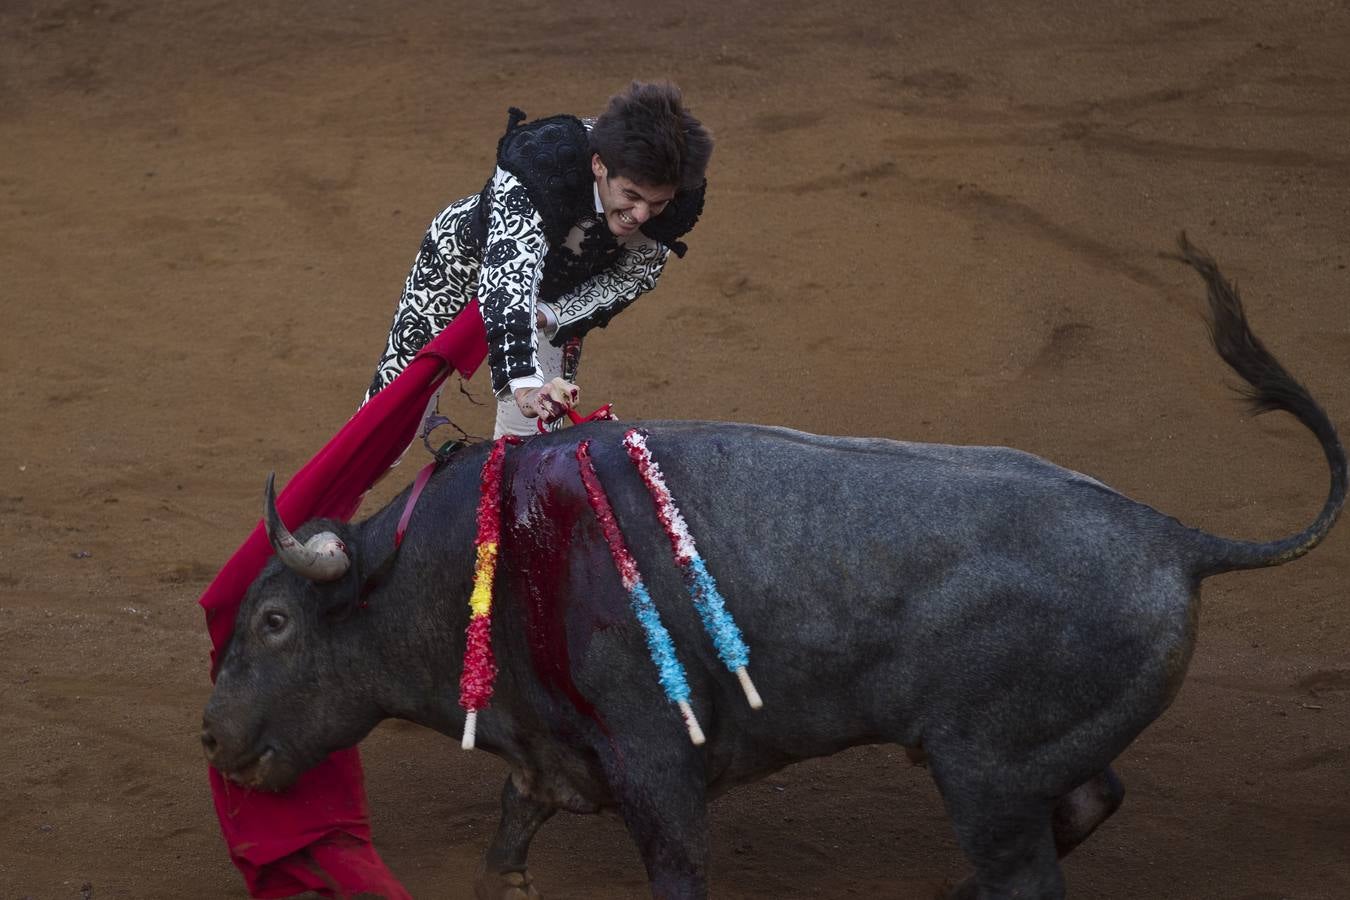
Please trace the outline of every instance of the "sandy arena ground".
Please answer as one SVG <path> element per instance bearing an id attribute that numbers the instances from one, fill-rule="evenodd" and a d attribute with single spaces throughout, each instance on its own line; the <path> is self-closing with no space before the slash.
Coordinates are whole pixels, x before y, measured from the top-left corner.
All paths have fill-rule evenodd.
<path id="1" fill-rule="evenodd" d="M 1228 390 L 1233 380 L 1206 343 L 1197 278 L 1161 256 L 1183 227 L 1241 282 L 1256 329 L 1344 427 L 1350 428 L 1350 3 L 1304 2 L 816 2 L 552 3 L 223 3 L 204 0 L 5 0 L 0 12 L 0 900 L 244 898 L 213 818 L 197 730 L 209 683 L 199 593 L 254 522 L 266 472 L 288 477 L 351 413 L 371 375 L 405 271 L 432 214 L 483 184 L 508 107 L 593 114 L 629 77 L 674 77 L 719 139 L 705 217 L 657 290 L 589 341 L 582 381 L 589 401 L 614 400 L 622 417 L 732 419 L 903 439 L 1016 445 L 1089 473 L 1197 527 L 1256 540 L 1286 535 L 1310 521 L 1325 496 L 1326 466 L 1309 434 L 1283 415 L 1253 420 Z M 1344 898 L 1350 895 L 1350 531 L 1343 527 L 1309 558 L 1282 569 L 1223 576 L 1207 583 L 1200 644 L 1177 704 L 1118 761 L 1129 793 L 1124 808 L 1065 864 L 1072 896 L 1099 898 Z M 713 882 L 718 897 L 929 897 L 965 870 L 930 780 L 894 747 L 869 747 L 794 767 L 715 804 Z M 502 764 L 414 726 L 387 722 L 365 744 L 378 847 L 415 896 L 463 898 L 495 817 Z M 551 900 L 642 896 L 644 873 L 617 819 L 559 817 L 537 839 L 531 869 Z M 448 410 L 473 432 L 488 430 L 488 409 L 458 399 Z M 381 486 L 387 496 L 416 470 L 408 464 Z"/>

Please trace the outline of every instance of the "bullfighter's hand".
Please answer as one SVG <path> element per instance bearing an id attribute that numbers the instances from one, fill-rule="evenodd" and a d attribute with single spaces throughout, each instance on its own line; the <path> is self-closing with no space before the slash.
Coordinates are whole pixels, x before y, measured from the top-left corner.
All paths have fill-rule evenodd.
<path id="1" fill-rule="evenodd" d="M 560 377 L 555 377 L 552 381 L 538 388 L 520 388 L 515 393 L 515 399 L 523 415 L 529 418 L 542 417 L 545 422 L 551 422 L 562 416 L 570 409 L 574 408 L 579 398 L 579 389 L 576 385 L 566 381 Z"/>

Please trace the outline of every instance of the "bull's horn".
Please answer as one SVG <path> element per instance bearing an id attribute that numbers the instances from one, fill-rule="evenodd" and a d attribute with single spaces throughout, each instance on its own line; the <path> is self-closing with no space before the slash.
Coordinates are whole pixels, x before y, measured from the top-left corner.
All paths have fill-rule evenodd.
<path id="1" fill-rule="evenodd" d="M 308 579 L 319 582 L 334 581 L 342 577 L 351 564 L 344 542 L 334 532 L 326 531 L 314 535 L 303 545 L 290 533 L 282 522 L 276 507 L 274 484 L 274 473 L 270 473 L 266 485 L 264 521 L 268 539 L 278 556 L 287 567 Z"/>

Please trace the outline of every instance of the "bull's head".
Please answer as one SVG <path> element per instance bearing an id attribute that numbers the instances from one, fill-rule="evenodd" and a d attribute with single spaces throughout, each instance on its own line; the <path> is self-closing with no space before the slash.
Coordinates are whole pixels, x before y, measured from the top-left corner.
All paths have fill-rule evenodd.
<path id="1" fill-rule="evenodd" d="M 374 693 L 382 674 L 372 670 L 380 655 L 371 645 L 375 638 L 354 613 L 362 590 L 363 570 L 359 556 L 348 549 L 354 529 L 339 523 L 312 523 L 303 529 L 304 543 L 287 531 L 278 514 L 270 477 L 265 500 L 265 528 L 277 555 L 252 584 L 238 612 L 231 640 L 220 655 L 215 688 L 204 712 L 202 739 L 209 763 L 240 784 L 280 791 L 332 751 L 356 744 L 383 716 Z"/>

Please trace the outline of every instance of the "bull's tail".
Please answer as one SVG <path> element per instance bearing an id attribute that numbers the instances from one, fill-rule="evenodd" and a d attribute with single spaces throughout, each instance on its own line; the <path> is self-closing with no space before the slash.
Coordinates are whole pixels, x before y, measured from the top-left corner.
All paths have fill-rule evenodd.
<path id="1" fill-rule="evenodd" d="M 1267 542 L 1250 542 L 1213 537 L 1197 573 L 1202 577 L 1226 571 L 1279 565 L 1300 557 L 1317 545 L 1332 528 L 1344 505 L 1347 489 L 1347 461 L 1345 451 L 1328 416 L 1307 390 L 1291 376 L 1250 329 L 1237 289 L 1222 276 L 1212 258 L 1190 244 L 1184 233 L 1179 237 L 1180 259 L 1194 268 L 1207 283 L 1209 307 L 1208 322 L 1213 343 L 1222 359 L 1249 385 L 1243 390 L 1256 414 L 1277 410 L 1287 411 L 1313 432 L 1320 444 L 1331 469 L 1329 494 L 1317 518 L 1305 530 L 1284 539 Z"/>

